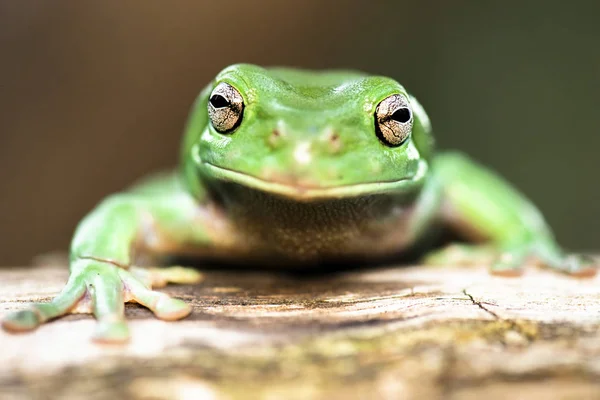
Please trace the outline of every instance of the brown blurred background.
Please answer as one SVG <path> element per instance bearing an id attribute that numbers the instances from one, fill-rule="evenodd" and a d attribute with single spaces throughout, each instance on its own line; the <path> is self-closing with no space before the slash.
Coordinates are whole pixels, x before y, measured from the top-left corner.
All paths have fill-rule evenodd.
<path id="1" fill-rule="evenodd" d="M 188 108 L 198 91 L 225 65 L 238 62 L 318 68 L 348 67 L 396 77 L 419 98 L 429 112 L 441 147 L 460 148 L 503 173 L 541 207 L 563 244 L 574 249 L 600 250 L 599 156 L 600 142 L 600 113 L 597 109 L 600 90 L 600 2 L 588 1 L 566 2 L 555 0 L 521 2 L 439 1 L 226 1 L 37 1 L 0 1 L 0 265 L 26 264 L 34 255 L 57 249 L 66 249 L 76 222 L 106 194 L 116 191 L 147 172 L 175 165 L 178 143 Z"/>

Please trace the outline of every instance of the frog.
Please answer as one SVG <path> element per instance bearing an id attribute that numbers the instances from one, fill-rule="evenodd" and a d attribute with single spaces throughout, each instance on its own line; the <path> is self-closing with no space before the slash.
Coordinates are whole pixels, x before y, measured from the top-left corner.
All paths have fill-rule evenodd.
<path id="1" fill-rule="evenodd" d="M 125 302 L 136 302 L 150 309 L 159 320 L 181 320 L 193 311 L 189 304 L 155 289 L 171 284 L 194 284 L 203 278 L 198 269 L 170 266 L 144 268 L 139 259 L 165 260 L 178 255 L 200 260 L 217 260 L 242 266 L 319 269 L 330 263 L 341 265 L 374 265 L 407 254 L 442 227 L 462 240 L 423 251 L 425 264 L 487 264 L 492 275 L 517 276 L 532 262 L 558 272 L 579 277 L 594 276 L 598 263 L 585 255 L 569 253 L 561 247 L 541 213 L 528 198 L 498 174 L 457 150 L 437 151 L 429 117 L 419 101 L 393 78 L 349 70 L 315 70 L 236 64 L 223 69 L 197 96 L 184 128 L 179 166 L 171 172 L 152 176 L 123 191 L 106 197 L 77 225 L 69 251 L 69 278 L 63 290 L 50 302 L 33 304 L 2 319 L 3 329 L 13 332 L 30 331 L 46 322 L 72 312 L 91 313 L 97 320 L 92 339 L 101 343 L 125 343 L 131 338 L 124 314 Z"/>

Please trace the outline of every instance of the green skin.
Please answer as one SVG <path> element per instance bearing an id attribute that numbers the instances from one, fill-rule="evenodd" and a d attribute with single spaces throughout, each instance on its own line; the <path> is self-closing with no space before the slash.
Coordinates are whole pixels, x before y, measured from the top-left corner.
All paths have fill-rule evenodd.
<path id="1" fill-rule="evenodd" d="M 94 339 L 101 342 L 123 342 L 130 336 L 124 318 L 124 302 L 135 301 L 151 309 L 160 318 L 170 320 L 186 317 L 192 310 L 187 303 L 151 289 L 170 282 L 189 283 L 201 280 L 198 271 L 177 267 L 144 269 L 137 267 L 139 256 L 187 255 L 216 257 L 244 264 L 263 264 L 281 267 L 318 266 L 325 262 L 370 262 L 400 255 L 423 239 L 432 226 L 444 225 L 478 244 L 452 245 L 432 252 L 424 259 L 431 263 L 490 263 L 493 273 L 508 275 L 518 273 L 529 259 L 554 270 L 587 277 L 595 274 L 595 265 L 584 257 L 564 254 L 537 209 L 502 178 L 459 153 L 434 153 L 429 121 L 423 107 L 393 79 L 348 71 L 312 72 L 289 69 L 266 69 L 251 65 L 235 65 L 224 69 L 196 99 L 185 131 L 179 173 L 152 178 L 125 192 L 108 197 L 81 221 L 74 236 L 70 253 L 70 278 L 61 293 L 50 303 L 32 305 L 27 309 L 10 315 L 2 322 L 5 330 L 28 331 L 47 321 L 70 312 L 92 312 L 98 321 Z M 409 99 L 413 121 L 411 134 L 401 145 L 389 146 L 377 135 L 375 114 L 380 101 L 396 93 Z M 218 132 L 207 110 L 212 91 L 221 81 L 233 86 L 243 98 L 243 113 L 234 129 L 226 133 Z"/>

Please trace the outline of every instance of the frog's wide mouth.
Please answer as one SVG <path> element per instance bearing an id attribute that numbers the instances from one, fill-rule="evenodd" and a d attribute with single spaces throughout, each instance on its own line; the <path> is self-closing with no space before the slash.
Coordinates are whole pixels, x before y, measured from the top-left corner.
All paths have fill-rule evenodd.
<path id="1" fill-rule="evenodd" d="M 391 181 L 367 182 L 346 185 L 317 187 L 287 184 L 267 180 L 241 172 L 218 166 L 207 162 L 203 162 L 204 166 L 210 171 L 212 177 L 222 180 L 240 184 L 250 188 L 295 199 L 304 201 L 335 198 L 354 197 L 364 195 L 390 193 L 397 192 L 395 193 L 409 192 L 422 186 L 424 180 L 428 169 L 428 164 L 423 160 L 419 160 L 419 162 L 416 173 L 409 177 Z"/>

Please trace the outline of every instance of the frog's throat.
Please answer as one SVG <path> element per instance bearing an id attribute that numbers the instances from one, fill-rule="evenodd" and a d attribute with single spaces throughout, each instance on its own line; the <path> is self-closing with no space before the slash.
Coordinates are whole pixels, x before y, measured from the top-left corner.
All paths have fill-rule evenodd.
<path id="1" fill-rule="evenodd" d="M 269 181 L 237 171 L 232 170 L 214 165 L 207 162 L 202 162 L 213 178 L 240 184 L 247 187 L 269 193 L 304 201 L 351 197 L 365 195 L 389 193 L 408 193 L 421 188 L 427 175 L 428 165 L 425 160 L 419 160 L 419 162 L 416 173 L 412 176 L 393 181 L 367 182 L 357 184 L 323 187 L 308 187 L 292 185 Z"/>

